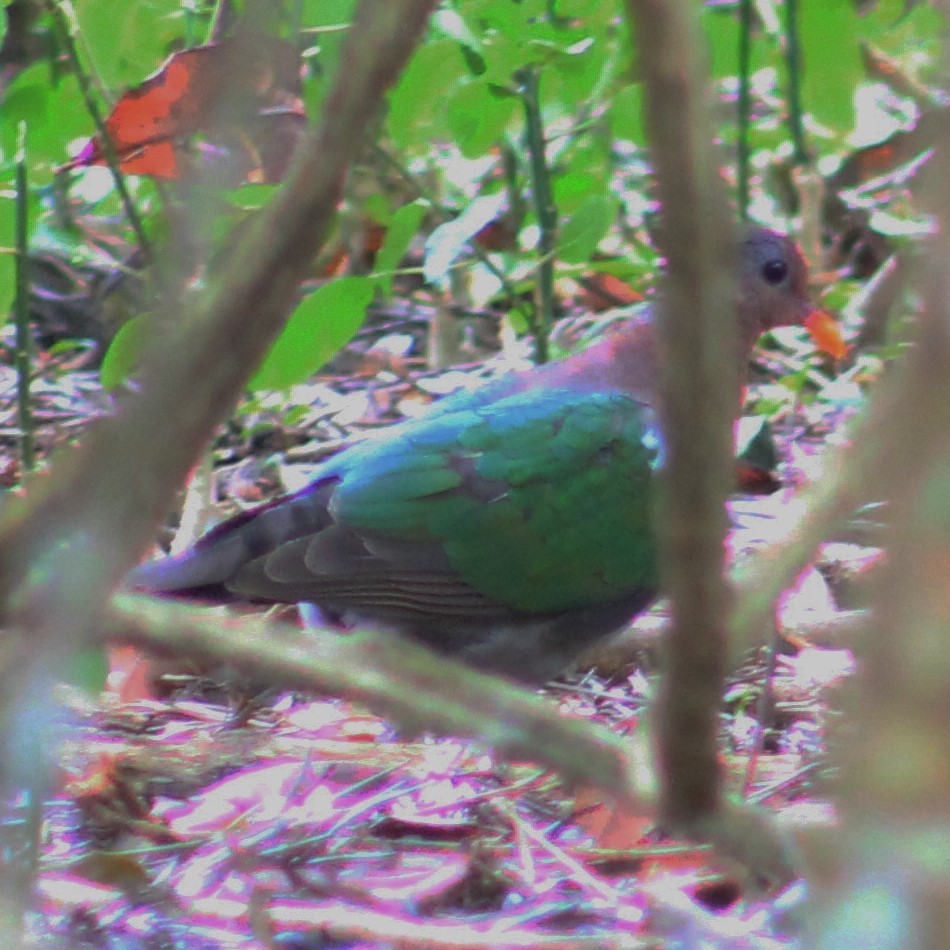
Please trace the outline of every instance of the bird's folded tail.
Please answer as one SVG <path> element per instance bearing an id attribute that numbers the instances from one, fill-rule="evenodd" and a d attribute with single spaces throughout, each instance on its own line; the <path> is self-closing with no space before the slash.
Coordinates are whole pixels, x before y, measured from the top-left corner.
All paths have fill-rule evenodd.
<path id="1" fill-rule="evenodd" d="M 267 504 L 228 519 L 203 536 L 194 547 L 179 555 L 143 563 L 128 573 L 125 586 L 150 592 L 231 598 L 230 584 L 249 563 L 298 538 L 316 534 L 332 524 L 332 518 L 327 510 L 328 494 L 337 479 L 330 477 L 307 486 L 299 492 L 278 498 Z"/>

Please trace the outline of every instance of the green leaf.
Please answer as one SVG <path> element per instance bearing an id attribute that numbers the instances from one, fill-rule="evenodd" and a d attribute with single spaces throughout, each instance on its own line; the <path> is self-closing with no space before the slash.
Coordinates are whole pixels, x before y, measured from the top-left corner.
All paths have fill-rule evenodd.
<path id="1" fill-rule="evenodd" d="M 279 186 L 270 184 L 261 184 L 256 183 L 241 185 L 233 189 L 228 196 L 230 204 L 234 207 L 245 211 L 258 210 L 268 203 L 276 192 Z"/>
<path id="2" fill-rule="evenodd" d="M 591 5 L 589 0 L 558 0 L 556 7 L 557 16 L 562 19 L 577 18 L 583 17 L 591 12 Z"/>
<path id="3" fill-rule="evenodd" d="M 612 46 L 603 35 L 596 33 L 592 35 L 582 31 L 571 31 L 576 41 L 559 49 L 548 67 L 547 82 L 551 97 L 560 102 L 566 110 L 575 111 L 580 104 L 589 102 L 606 81 L 613 61 Z M 542 84 L 542 94 L 547 97 Z"/>
<path id="4" fill-rule="evenodd" d="M 555 203 L 560 213 L 566 216 L 573 214 L 591 197 L 597 195 L 604 195 L 604 179 L 600 176 L 587 172 L 586 152 L 580 163 L 572 162 L 572 169 L 557 177 L 554 182 L 554 197 Z M 583 170 L 575 170 L 579 167 Z"/>
<path id="5" fill-rule="evenodd" d="M 15 234 L 16 202 L 13 191 L 0 191 L 0 326 L 6 321 L 13 303 L 15 280 Z"/>
<path id="6" fill-rule="evenodd" d="M 524 57 L 522 44 L 502 34 L 490 37 L 490 42 L 486 44 L 483 60 L 485 65 L 485 71 L 481 77 L 487 81 L 503 87 L 509 87 L 517 70 L 524 65 Z"/>
<path id="7" fill-rule="evenodd" d="M 75 0 L 74 4 L 84 47 L 92 59 L 96 72 L 108 88 L 115 89 L 132 86 L 157 70 L 170 53 L 172 42 L 181 37 L 184 28 L 181 0 L 138 0 L 119 4 L 111 0 Z"/>
<path id="8" fill-rule="evenodd" d="M 328 92 L 331 77 L 335 75 L 339 64 L 340 49 L 350 30 L 355 0 L 305 0 L 301 20 L 304 30 L 300 37 L 307 45 L 301 52 L 308 67 L 303 78 L 302 95 L 305 103 L 307 116 L 320 116 L 325 96 Z"/>
<path id="9" fill-rule="evenodd" d="M 377 277 L 377 285 L 382 293 L 390 298 L 392 290 L 392 273 L 396 269 L 403 258 L 413 238 L 418 232 L 422 221 L 429 209 L 428 203 L 420 200 L 405 205 L 397 210 L 389 223 L 383 243 L 376 257 L 374 273 Z"/>
<path id="10" fill-rule="evenodd" d="M 823 2 L 808 2 L 801 4 L 801 34 L 804 66 L 803 95 L 805 109 L 840 136 L 849 134 L 854 125 L 854 90 L 865 74 L 860 53 L 859 38 L 860 21 L 850 0 L 823 0 Z"/>
<path id="11" fill-rule="evenodd" d="M 376 283 L 371 277 L 342 277 L 319 288 L 300 303 L 249 384 L 251 390 L 270 389 L 285 389 L 307 379 L 340 350 L 354 335 L 362 324 L 368 306 L 374 297 Z"/>
<path id="12" fill-rule="evenodd" d="M 741 26 L 734 9 L 724 11 L 705 7 L 702 23 L 708 42 L 710 74 L 714 79 L 736 74 L 738 65 L 738 55 Z"/>
<path id="13" fill-rule="evenodd" d="M 105 354 L 100 369 L 100 382 L 105 390 L 110 391 L 127 381 L 133 373 L 141 356 L 148 334 L 151 320 L 147 314 L 132 319 L 119 329 Z"/>
<path id="14" fill-rule="evenodd" d="M 456 43 L 450 40 L 437 40 L 420 47 L 400 77 L 389 97 L 388 128 L 397 146 L 411 152 L 427 152 L 431 147 L 434 127 L 442 122 L 442 110 L 446 96 L 454 90 L 462 80 L 469 78 L 469 71 Z"/>
<path id="15" fill-rule="evenodd" d="M 14 155 L 18 124 L 22 121 L 27 124 L 27 147 L 31 184 L 46 185 L 52 178 L 53 169 L 68 159 L 67 146 L 71 139 L 82 139 L 91 134 L 94 126 L 85 109 L 75 78 L 71 76 L 62 79 L 54 85 L 47 63 L 38 63 L 29 67 L 17 76 L 0 105 L 0 149 L 7 155 Z"/>
<path id="16" fill-rule="evenodd" d="M 589 198 L 564 223 L 559 234 L 559 258 L 566 263 L 580 263 L 589 259 L 608 230 L 616 215 L 617 203 L 601 194 Z"/>
<path id="17" fill-rule="evenodd" d="M 626 86 L 614 95 L 607 112 L 613 138 L 631 141 L 640 146 L 646 146 L 643 110 L 643 84 L 637 83 Z"/>
<path id="18" fill-rule="evenodd" d="M 503 137 L 517 111 L 517 105 L 515 99 L 505 96 L 495 96 L 486 82 L 474 80 L 457 88 L 447 101 L 447 114 L 448 126 L 463 155 L 469 158 L 479 158 Z"/>
<path id="19" fill-rule="evenodd" d="M 702 22 L 708 43 L 710 72 L 714 80 L 736 75 L 738 67 L 738 55 L 741 26 L 735 9 L 731 8 L 724 9 L 706 6 L 703 13 Z M 754 72 L 762 67 L 767 57 L 768 46 L 760 40 L 751 44 L 751 68 Z"/>

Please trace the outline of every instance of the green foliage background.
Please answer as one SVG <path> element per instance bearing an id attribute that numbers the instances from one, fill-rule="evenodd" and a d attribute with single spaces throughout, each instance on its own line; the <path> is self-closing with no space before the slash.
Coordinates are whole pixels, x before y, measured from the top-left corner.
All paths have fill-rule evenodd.
<path id="1" fill-rule="evenodd" d="M 432 282 L 446 281 L 455 265 L 469 269 L 475 305 L 500 301 L 521 331 L 533 323 L 521 293 L 531 288 L 537 276 L 537 221 L 527 196 L 531 187 L 524 149 L 524 71 L 537 70 L 553 193 L 559 217 L 556 263 L 560 275 L 602 269 L 638 284 L 650 278 L 657 263 L 641 242 L 629 240 L 654 213 L 640 110 L 641 92 L 620 2 L 573 0 L 444 0 L 422 45 L 389 97 L 385 116 L 340 210 L 341 230 L 350 222 L 377 222 L 390 230 L 373 270 L 307 296 L 251 384 L 255 388 L 282 388 L 306 378 L 354 334 L 372 297 L 391 294 L 393 274 L 408 247 L 479 200 L 493 196 L 508 208 L 516 239 L 510 248 L 487 255 L 475 253 L 457 231 L 457 251 L 424 269 Z M 67 70 L 49 12 L 40 6 L 32 30 L 48 53 L 25 66 L 8 85 L 0 101 L 0 311 L 8 312 L 12 297 L 13 162 L 18 128 L 25 123 L 37 246 L 55 247 L 79 263 L 93 255 L 88 238 L 91 221 L 106 222 L 118 268 L 135 242 L 102 169 L 59 175 L 56 171 L 95 131 L 75 77 Z M 859 92 L 876 82 L 865 66 L 866 48 L 887 56 L 922 88 L 941 79 L 940 49 L 946 23 L 932 5 L 895 0 L 860 5 L 850 0 L 805 0 L 801 5 L 802 97 L 812 158 L 827 168 L 846 157 L 863 118 L 855 112 Z M 213 6 L 170 0 L 75 0 L 71 27 L 93 92 L 104 110 L 122 93 L 158 69 L 169 53 L 207 40 Z M 753 113 L 750 129 L 758 213 L 795 217 L 782 184 L 790 156 L 787 116 L 789 79 L 783 6 L 764 3 L 752 48 Z M 308 0 L 270 26 L 304 51 L 303 94 L 311 119 L 317 116 L 353 10 L 353 0 Z M 703 10 L 723 142 L 735 143 L 735 93 L 740 24 L 736 5 L 716 4 Z M 168 237 L 167 214 L 175 190 L 159 194 L 151 181 L 131 177 L 128 184 L 149 232 L 159 244 Z M 256 212 L 253 186 L 243 186 L 217 204 L 219 242 Z M 133 366 L 141 333 L 121 332 L 105 366 L 104 382 L 115 386 Z M 891 93 L 882 108 L 893 128 L 917 107 Z"/>

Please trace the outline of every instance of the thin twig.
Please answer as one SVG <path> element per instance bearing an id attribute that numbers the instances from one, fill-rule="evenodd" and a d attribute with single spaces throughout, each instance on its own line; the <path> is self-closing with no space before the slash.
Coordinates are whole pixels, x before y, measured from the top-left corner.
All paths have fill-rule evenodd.
<path id="1" fill-rule="evenodd" d="M 33 348 L 29 314 L 29 197 L 26 149 L 26 125 L 20 123 L 16 161 L 16 273 L 15 314 L 16 340 L 15 361 L 17 377 L 17 391 L 18 423 L 21 435 L 21 459 L 24 472 L 32 470 L 35 464 L 34 434 L 30 392 Z"/>
<path id="2" fill-rule="evenodd" d="M 548 360 L 548 334 L 554 318 L 554 259 L 557 237 L 557 211 L 552 194 L 550 173 L 546 158 L 546 148 L 539 96 L 539 76 L 536 68 L 530 65 L 519 72 L 526 127 L 525 136 L 532 177 L 532 197 L 539 228 L 539 262 L 537 284 L 538 305 L 532 330 L 535 337 L 538 362 L 543 363 Z"/>
<path id="3" fill-rule="evenodd" d="M 635 765 L 639 752 L 628 739 L 612 734 L 606 727 L 561 716 L 556 706 L 536 693 L 438 656 L 426 648 L 392 634 L 368 632 L 343 636 L 329 632 L 306 636 L 293 627 L 250 616 L 222 616 L 190 606 L 139 595 L 117 595 L 108 624 L 110 637 L 141 646 L 154 653 L 187 656 L 213 666 L 224 663 L 253 677 L 302 688 L 326 690 L 365 702 L 409 731 L 433 729 L 446 734 L 484 737 L 504 755 L 532 759 L 557 769 L 569 780 L 594 784 L 633 806 L 652 810 L 649 781 L 640 781 L 650 770 L 646 761 Z"/>
<path id="4" fill-rule="evenodd" d="M 51 15 L 54 30 L 75 75 L 88 112 L 94 123 L 106 163 L 113 176 L 119 197 L 130 225 L 135 234 L 138 245 L 146 260 L 152 260 L 151 243 L 145 231 L 143 223 L 129 191 L 120 166 L 120 162 L 104 119 L 93 94 L 88 74 L 82 66 L 67 16 L 58 0 L 46 0 L 46 5 Z"/>
<path id="5" fill-rule="evenodd" d="M 786 58 L 788 69 L 788 126 L 793 145 L 793 161 L 798 165 L 805 165 L 810 161 L 805 137 L 801 96 L 802 72 L 802 58 L 801 53 L 799 0 L 786 0 Z"/>

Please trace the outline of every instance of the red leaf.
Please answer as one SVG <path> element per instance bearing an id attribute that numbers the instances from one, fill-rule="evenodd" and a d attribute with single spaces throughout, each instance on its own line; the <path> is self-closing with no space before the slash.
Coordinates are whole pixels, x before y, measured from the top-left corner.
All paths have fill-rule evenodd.
<path id="1" fill-rule="evenodd" d="M 239 34 L 225 41 L 177 52 L 155 73 L 121 97 L 105 122 L 108 134 L 123 172 L 177 180 L 196 162 L 213 165 L 216 175 L 223 169 L 226 178 L 234 181 L 275 182 L 284 178 L 293 149 L 306 121 L 299 93 L 299 54 L 291 43 L 261 34 Z M 95 136 L 75 159 L 62 167 L 69 169 L 106 163 L 102 140 Z M 185 141 L 199 136 L 200 142 Z"/>

